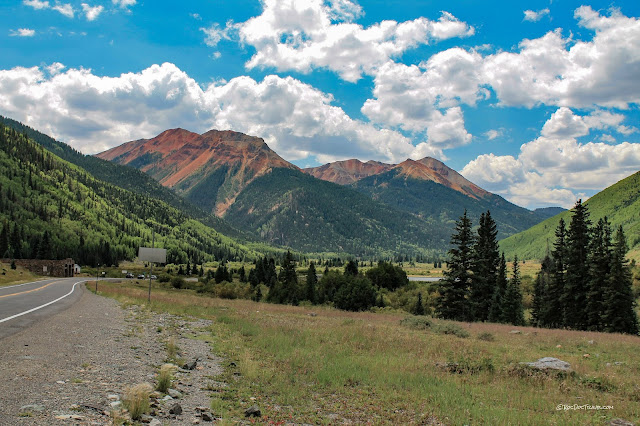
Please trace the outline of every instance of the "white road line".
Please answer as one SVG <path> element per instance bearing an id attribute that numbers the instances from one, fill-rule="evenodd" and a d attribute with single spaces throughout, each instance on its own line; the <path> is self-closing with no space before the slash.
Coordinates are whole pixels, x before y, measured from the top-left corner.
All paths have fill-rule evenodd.
<path id="1" fill-rule="evenodd" d="M 49 280 L 45 278 L 40 280 L 26 283 L 15 285 L 8 286 L 4 286 L 0 287 L 0 291 L 2 289 L 9 288 L 18 287 L 26 285 L 40 283 L 43 281 Z"/>
<path id="2" fill-rule="evenodd" d="M 0 323 L 2 323 L 16 318 L 30 313 L 46 307 L 59 301 L 67 297 L 72 294 L 75 289 L 76 285 L 90 280 L 83 280 L 77 282 L 73 284 L 71 291 L 64 295 L 54 300 L 42 305 L 28 310 L 0 320 Z"/>

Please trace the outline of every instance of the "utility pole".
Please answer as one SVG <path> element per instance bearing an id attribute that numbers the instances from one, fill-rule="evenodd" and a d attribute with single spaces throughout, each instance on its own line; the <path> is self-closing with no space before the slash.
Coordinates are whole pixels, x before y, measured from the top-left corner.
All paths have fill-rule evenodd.
<path id="1" fill-rule="evenodd" d="M 99 270 L 100 265 L 98 262 L 96 272 L 96 280 L 95 289 L 96 295 L 98 292 L 98 284 Z"/>
<path id="2" fill-rule="evenodd" d="M 150 303 L 151 291 L 152 273 L 153 269 L 153 263 L 154 262 L 150 261 L 150 265 L 149 282 L 148 298 L 148 302 Z M 155 228 L 153 228 L 152 233 L 152 249 L 154 248 L 155 240 Z"/>

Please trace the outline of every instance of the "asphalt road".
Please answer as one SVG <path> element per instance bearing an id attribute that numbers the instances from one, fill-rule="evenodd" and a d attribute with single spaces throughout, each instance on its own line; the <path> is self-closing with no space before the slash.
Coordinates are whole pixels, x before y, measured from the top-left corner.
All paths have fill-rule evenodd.
<path id="1" fill-rule="evenodd" d="M 77 278 L 56 278 L 12 286 L 0 287 L 0 339 L 6 337 L 47 318 L 69 307 L 80 298 L 85 289 L 84 283 L 92 279 L 76 277 Z"/>

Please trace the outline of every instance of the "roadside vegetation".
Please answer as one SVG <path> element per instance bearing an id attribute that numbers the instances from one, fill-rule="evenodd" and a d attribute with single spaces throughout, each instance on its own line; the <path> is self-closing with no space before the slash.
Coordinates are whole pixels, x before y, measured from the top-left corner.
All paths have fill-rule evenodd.
<path id="1" fill-rule="evenodd" d="M 5 286 L 14 285 L 23 283 L 35 281 L 39 279 L 44 279 L 43 277 L 37 276 L 24 268 L 10 263 L 0 263 L 0 287 Z"/>
<path id="2" fill-rule="evenodd" d="M 148 309 L 215 320 L 211 330 L 212 350 L 228 361 L 220 386 L 211 389 L 213 414 L 232 421 L 244 419 L 244 410 L 256 403 L 263 412 L 259 422 L 340 423 L 345 421 L 395 424 L 439 421 L 448 424 L 601 424 L 616 418 L 637 422 L 640 418 L 640 353 L 636 350 L 640 337 L 626 335 L 541 329 L 493 324 L 452 322 L 423 317 L 407 321 L 407 314 L 393 313 L 347 312 L 328 307 L 293 306 L 214 298 L 188 290 L 155 288 L 151 304 L 147 303 L 146 285 L 132 283 L 103 283 L 100 292 L 126 303 L 144 304 Z M 556 357 L 572 364 L 572 373 L 539 373 L 522 366 L 520 362 L 533 361 L 546 356 Z M 609 409 L 561 409 L 574 405 L 613 406 Z"/>

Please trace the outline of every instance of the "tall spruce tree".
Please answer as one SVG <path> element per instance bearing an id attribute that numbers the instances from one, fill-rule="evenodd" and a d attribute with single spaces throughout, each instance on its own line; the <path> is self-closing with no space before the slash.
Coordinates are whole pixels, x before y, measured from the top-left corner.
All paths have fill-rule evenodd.
<path id="1" fill-rule="evenodd" d="M 547 255 L 542 262 L 540 271 L 538 272 L 534 286 L 534 291 L 531 312 L 531 325 L 537 327 L 544 327 L 546 323 L 544 304 L 546 300 L 548 291 L 551 281 L 551 275 L 553 264 L 551 258 Z"/>
<path id="2" fill-rule="evenodd" d="M 517 255 L 514 258 L 512 274 L 512 278 L 509 280 L 506 292 L 504 297 L 503 310 L 503 322 L 512 324 L 517 326 L 525 324 L 521 288 L 521 279 L 519 267 L 519 261 Z"/>
<path id="3" fill-rule="evenodd" d="M 556 239 L 552 253 L 551 278 L 548 285 L 544 300 L 542 316 L 544 326 L 551 328 L 559 328 L 563 326 L 565 318 L 564 309 L 565 280 L 566 270 L 566 226 L 564 220 L 561 218 L 555 232 Z"/>
<path id="4" fill-rule="evenodd" d="M 622 225 L 617 230 L 614 240 L 614 246 L 612 254 L 610 271 L 607 289 L 604 293 L 605 303 L 604 316 L 603 321 L 604 329 L 609 332 L 625 333 L 637 335 L 639 331 L 638 319 L 634 309 L 635 305 L 632 290 L 632 275 L 625 257 L 628 249 Z"/>
<path id="5" fill-rule="evenodd" d="M 442 318 L 466 321 L 471 317 L 468 298 L 471 281 L 471 276 L 472 254 L 474 240 L 471 229 L 472 225 L 465 209 L 463 216 L 456 222 L 455 231 L 451 238 L 451 244 L 453 247 L 448 251 L 449 258 L 447 265 L 447 270 L 444 271 L 444 279 L 440 281 L 439 288 L 440 297 L 437 302 L 437 312 Z"/>
<path id="6" fill-rule="evenodd" d="M 507 290 L 508 282 L 506 269 L 507 265 L 504 253 L 502 253 L 499 263 L 495 287 L 488 319 L 491 322 L 503 322 L 503 308 L 504 298 Z"/>
<path id="7" fill-rule="evenodd" d="M 566 245 L 566 277 L 564 293 L 564 303 L 565 325 L 573 329 L 587 330 L 588 321 L 587 298 L 589 287 L 589 279 L 588 256 L 590 244 L 590 227 L 589 212 L 579 199 L 573 209 L 573 215 L 567 232 Z"/>
<path id="8" fill-rule="evenodd" d="M 300 300 L 300 292 L 297 274 L 295 269 L 296 265 L 294 258 L 290 251 L 287 251 L 282 263 L 282 267 L 279 274 L 276 282 L 271 289 L 268 296 L 269 301 L 277 303 L 283 303 L 297 305 Z"/>
<path id="9" fill-rule="evenodd" d="M 589 286 L 587 296 L 587 329 L 594 331 L 599 331 L 603 330 L 603 319 L 605 307 L 604 294 L 609 280 L 612 261 L 611 231 L 609 222 L 606 217 L 603 219 L 601 218 L 593 229 L 590 244 L 588 257 L 589 277 Z"/>
<path id="10" fill-rule="evenodd" d="M 472 310 L 472 319 L 476 321 L 486 321 L 489 316 L 497 281 L 497 276 L 500 259 L 497 240 L 498 233 L 496 223 L 491 217 L 490 210 L 480 216 L 479 226 L 473 249 L 473 260 L 471 266 L 472 271 L 471 284 L 470 303 Z"/>
<path id="11" fill-rule="evenodd" d="M 313 304 L 315 304 L 317 300 L 316 294 L 317 286 L 317 274 L 314 262 L 310 261 L 309 267 L 307 273 L 306 281 L 305 298 Z"/>

